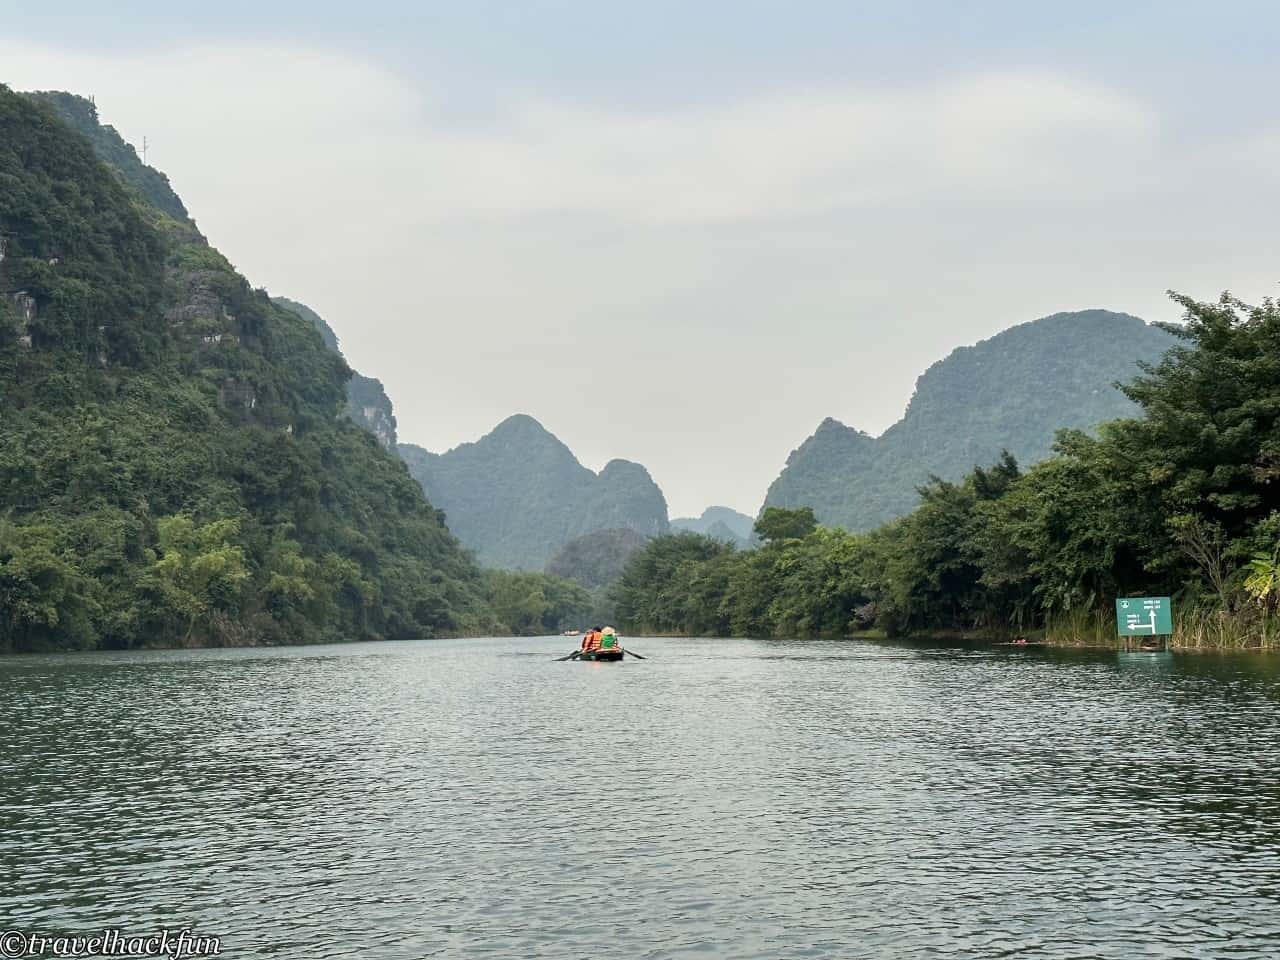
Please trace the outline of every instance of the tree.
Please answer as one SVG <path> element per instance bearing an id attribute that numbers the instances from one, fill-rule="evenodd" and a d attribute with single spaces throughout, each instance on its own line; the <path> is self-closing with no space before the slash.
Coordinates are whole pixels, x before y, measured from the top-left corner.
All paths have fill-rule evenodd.
<path id="1" fill-rule="evenodd" d="M 181 514 L 160 519 L 157 524 L 159 542 L 148 575 L 164 605 L 185 623 L 184 641 L 190 641 L 199 623 L 207 623 L 212 612 L 232 608 L 239 598 L 241 587 L 249 578 L 243 549 L 229 542 L 239 531 L 239 522 L 230 518 L 198 526 L 189 515 Z"/>
<path id="2" fill-rule="evenodd" d="M 754 526 L 755 533 L 766 543 L 776 542 L 788 539 L 801 539 L 813 532 L 817 525 L 814 510 L 809 506 L 793 509 L 778 507 L 769 507 L 764 510 Z"/>
<path id="3" fill-rule="evenodd" d="M 714 607 L 717 596 L 702 595 L 697 604 L 701 611 L 695 611 L 691 585 L 705 582 L 707 564 L 732 552 L 732 548 L 721 542 L 697 534 L 685 532 L 656 538 L 634 555 L 610 592 L 610 600 L 619 620 L 632 628 L 667 632 L 684 631 L 696 614 L 707 617 L 705 603 L 710 601 Z"/>
<path id="4" fill-rule="evenodd" d="M 1280 506 L 1280 485 L 1270 482 L 1280 456 L 1280 310 L 1271 299 L 1253 307 L 1225 293 L 1216 303 L 1201 303 L 1180 295 L 1173 296 L 1185 309 L 1185 324 L 1175 330 L 1186 342 L 1122 390 L 1145 411 L 1142 420 L 1122 421 L 1114 440 L 1127 444 L 1131 470 L 1144 471 L 1165 516 L 1192 514 L 1220 527 L 1227 543 L 1247 537 L 1252 527 Z M 1177 538 L 1154 546 L 1152 561 L 1176 566 Z"/>
<path id="5" fill-rule="evenodd" d="M 82 648 L 91 646 L 97 639 L 90 620 L 97 606 L 89 592 L 90 583 L 57 551 L 57 538 L 51 527 L 41 526 L 20 528 L 0 519 L 0 651 L 31 651 L 64 647 Z"/>
<path id="6" fill-rule="evenodd" d="M 575 581 L 540 573 L 490 570 L 485 572 L 487 596 L 497 615 L 514 633 L 521 635 L 547 635 L 571 627 L 581 627 L 592 607 L 592 595 L 583 585 Z"/>
<path id="7" fill-rule="evenodd" d="M 1244 587 L 1251 597 L 1259 602 L 1269 611 L 1275 608 L 1280 597 L 1280 547 L 1269 555 L 1265 554 L 1257 555 L 1250 560 L 1247 566 L 1249 573 L 1244 582 Z"/>
<path id="8" fill-rule="evenodd" d="M 1280 512 L 1273 512 L 1255 528 L 1253 554 L 1245 566 L 1247 573 L 1242 585 L 1247 594 L 1262 605 L 1269 614 L 1280 604 Z"/>
<path id="9" fill-rule="evenodd" d="M 1213 590 L 1223 608 L 1228 606 L 1227 583 L 1235 567 L 1226 553 L 1227 545 L 1222 528 L 1218 523 L 1210 522 L 1195 514 L 1184 514 L 1172 518 L 1169 523 L 1177 541 L 1189 559 L 1193 561 Z"/>
<path id="10" fill-rule="evenodd" d="M 788 549 L 770 558 L 770 552 L 760 552 L 760 563 L 771 558 L 772 568 L 766 595 L 769 604 L 766 609 L 768 634 L 776 636 L 813 635 L 843 635 L 850 630 L 856 609 L 869 601 L 870 595 L 866 588 L 863 574 L 867 556 L 866 539 L 838 529 L 818 528 L 804 539 L 789 542 Z"/>

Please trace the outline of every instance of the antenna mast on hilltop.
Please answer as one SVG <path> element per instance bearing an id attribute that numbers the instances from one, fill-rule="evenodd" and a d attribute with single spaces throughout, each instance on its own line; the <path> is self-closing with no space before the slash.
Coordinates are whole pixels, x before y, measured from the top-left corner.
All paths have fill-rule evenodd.
<path id="1" fill-rule="evenodd" d="M 146 164 L 146 160 L 149 143 L 147 138 L 144 134 L 142 146 L 142 160 L 144 165 Z"/>

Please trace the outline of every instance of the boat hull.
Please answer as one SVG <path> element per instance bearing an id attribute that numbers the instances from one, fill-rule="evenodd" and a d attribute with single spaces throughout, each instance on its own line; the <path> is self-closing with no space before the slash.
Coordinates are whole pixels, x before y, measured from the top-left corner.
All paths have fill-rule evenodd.
<path id="1" fill-rule="evenodd" d="M 622 649 L 609 649 L 605 650 L 585 651 L 580 653 L 578 659 L 583 661 L 612 662 L 622 660 L 624 655 Z"/>

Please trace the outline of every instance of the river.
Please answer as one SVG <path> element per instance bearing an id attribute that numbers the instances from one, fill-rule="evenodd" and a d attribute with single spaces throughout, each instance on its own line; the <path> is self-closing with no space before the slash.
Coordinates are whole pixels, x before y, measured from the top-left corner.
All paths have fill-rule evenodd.
<path id="1" fill-rule="evenodd" d="M 650 658 L 617 664 L 551 663 L 575 641 L 543 638 L 0 658 L 0 922 L 24 930 L 70 933 L 117 927 L 132 935 L 181 928 L 222 937 L 222 957 L 881 958 L 1034 956 L 1038 958 L 1274 957 L 1280 949 L 1280 659 L 839 642 L 633 639 L 627 644 Z"/>

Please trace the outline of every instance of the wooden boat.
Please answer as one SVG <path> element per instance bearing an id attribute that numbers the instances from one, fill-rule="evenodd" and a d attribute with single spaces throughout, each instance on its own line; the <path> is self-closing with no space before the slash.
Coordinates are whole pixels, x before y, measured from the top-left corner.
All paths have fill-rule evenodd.
<path id="1" fill-rule="evenodd" d="M 612 647 L 614 648 L 591 650 L 593 651 L 582 651 L 576 659 L 584 661 L 613 662 L 622 660 L 625 656 L 621 647 Z"/>

